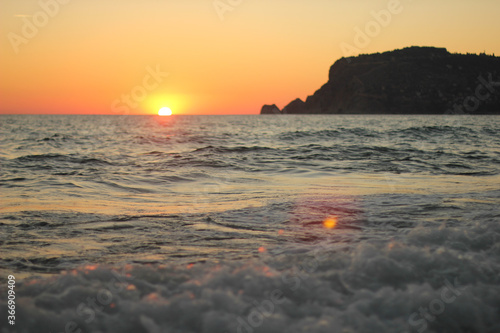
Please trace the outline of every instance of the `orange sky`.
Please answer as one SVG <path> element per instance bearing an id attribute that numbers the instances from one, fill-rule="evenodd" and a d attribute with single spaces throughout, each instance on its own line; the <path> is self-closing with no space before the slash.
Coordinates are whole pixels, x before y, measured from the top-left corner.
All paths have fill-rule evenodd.
<path id="1" fill-rule="evenodd" d="M 413 45 L 446 47 L 451 52 L 482 52 L 500 54 L 500 45 L 496 37 L 500 27 L 500 0 L 384 0 L 68 0 L 0 0 L 0 113 L 154 114 L 163 106 L 169 107 L 177 114 L 257 114 L 263 104 L 275 103 L 280 107 L 298 97 L 305 99 L 327 81 L 329 67 L 346 53 L 346 45 L 362 53 L 380 52 Z M 356 39 L 356 29 L 371 28 L 369 40 Z M 391 16 L 381 15 L 378 24 L 372 14 L 382 12 Z"/>

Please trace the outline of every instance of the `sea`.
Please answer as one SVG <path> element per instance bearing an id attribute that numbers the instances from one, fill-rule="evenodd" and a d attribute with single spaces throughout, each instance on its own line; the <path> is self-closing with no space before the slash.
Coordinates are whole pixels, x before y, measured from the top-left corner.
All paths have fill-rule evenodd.
<path id="1" fill-rule="evenodd" d="M 500 116 L 449 115 L 279 115 L 191 116 L 1 115 L 0 128 L 0 332 L 93 333 L 119 332 L 150 333 L 393 332 L 500 332 Z"/>

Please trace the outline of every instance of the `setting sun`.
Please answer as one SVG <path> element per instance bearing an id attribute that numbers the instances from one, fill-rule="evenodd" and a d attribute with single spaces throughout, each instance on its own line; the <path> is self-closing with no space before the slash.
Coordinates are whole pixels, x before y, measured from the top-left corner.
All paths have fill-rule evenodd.
<path id="1" fill-rule="evenodd" d="M 170 108 L 166 107 L 162 107 L 158 112 L 158 115 L 163 116 L 171 116 L 172 114 L 172 110 Z"/>

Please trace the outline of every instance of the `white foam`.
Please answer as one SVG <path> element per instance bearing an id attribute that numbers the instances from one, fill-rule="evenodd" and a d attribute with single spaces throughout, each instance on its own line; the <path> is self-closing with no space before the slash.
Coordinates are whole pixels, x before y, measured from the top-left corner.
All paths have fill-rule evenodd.
<path id="1" fill-rule="evenodd" d="M 104 266 L 88 266 L 47 279 L 24 281 L 17 286 L 16 312 L 16 327 L 3 327 L 2 332 L 64 332 L 67 324 L 70 332 L 149 332 L 390 332 L 424 331 L 483 332 L 500 331 L 500 247 L 497 242 L 500 236 L 500 225 L 495 222 L 458 227 L 438 228 L 418 227 L 389 241 L 368 241 L 341 247 L 328 241 L 310 246 L 309 253 L 272 255 L 273 251 L 268 252 L 259 259 L 242 263 L 202 264 L 187 267 L 161 266 L 127 266 L 115 268 Z"/>

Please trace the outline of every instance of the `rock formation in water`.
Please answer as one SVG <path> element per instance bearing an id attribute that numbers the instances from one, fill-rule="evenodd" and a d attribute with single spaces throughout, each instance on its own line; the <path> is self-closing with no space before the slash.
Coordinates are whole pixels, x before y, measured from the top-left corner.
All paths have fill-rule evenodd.
<path id="1" fill-rule="evenodd" d="M 274 104 L 272 105 L 264 105 L 261 110 L 261 114 L 281 114 L 281 112 L 279 108 Z"/>
<path id="2" fill-rule="evenodd" d="M 275 105 L 263 107 L 261 114 L 432 114 L 461 114 L 500 114 L 500 57 L 483 54 L 451 54 L 445 48 L 423 47 L 410 47 L 401 50 L 343 58 L 335 62 L 330 69 L 328 82 L 304 101 L 297 99 L 291 102 L 280 111 Z"/>

